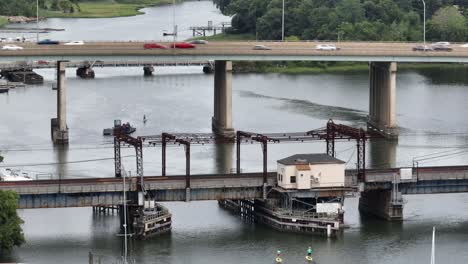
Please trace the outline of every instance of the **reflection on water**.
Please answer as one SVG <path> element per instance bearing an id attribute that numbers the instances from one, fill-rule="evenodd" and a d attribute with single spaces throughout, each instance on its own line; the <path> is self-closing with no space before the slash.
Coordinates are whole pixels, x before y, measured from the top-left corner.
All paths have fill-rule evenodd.
<path id="1" fill-rule="evenodd" d="M 396 167 L 397 161 L 397 152 L 398 140 L 390 140 L 380 139 L 382 140 L 376 139 L 378 140 L 371 140 L 367 141 L 368 153 L 368 163 L 367 167 L 372 168 L 392 168 Z"/>
<path id="2" fill-rule="evenodd" d="M 415 70 L 417 73 L 422 75 L 428 79 L 432 84 L 451 85 L 468 85 L 468 66 L 464 65 L 461 66 L 450 64 L 442 66 L 438 67 L 433 67 Z"/>
<path id="3" fill-rule="evenodd" d="M 312 118 L 321 119 L 325 120 L 330 119 L 345 121 L 350 121 L 354 125 L 362 125 L 366 123 L 367 119 L 367 112 L 354 109 L 336 106 L 319 104 L 320 103 L 315 103 L 308 100 L 294 99 L 264 95 L 250 91 L 245 91 L 241 90 L 243 91 L 239 91 L 241 97 L 246 97 L 264 99 L 268 99 L 278 101 L 282 103 L 282 104 L 278 106 L 278 109 L 284 111 L 291 111 L 296 112 L 300 114 L 306 115 Z"/>
<path id="4" fill-rule="evenodd" d="M 233 166 L 233 157 L 235 149 L 235 144 L 218 144 L 214 146 L 215 150 L 215 168 L 217 173 L 231 173 L 235 170 L 235 166 Z"/>

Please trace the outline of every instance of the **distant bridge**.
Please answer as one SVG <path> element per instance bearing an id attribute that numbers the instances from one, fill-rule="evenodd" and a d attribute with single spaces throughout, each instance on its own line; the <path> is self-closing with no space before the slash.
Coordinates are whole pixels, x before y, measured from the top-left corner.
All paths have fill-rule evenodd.
<path id="1" fill-rule="evenodd" d="M 133 67 L 156 66 L 160 67 L 171 66 L 204 66 L 213 63 L 209 61 L 185 61 L 187 62 L 179 61 L 138 61 L 132 61 L 76 61 L 64 63 L 66 67 L 77 68 L 88 66 L 92 66 L 93 68 L 100 67 Z M 56 68 L 57 64 L 56 61 L 34 61 L 32 62 L 22 62 L 0 63 L 0 70 L 9 70 L 34 69 Z"/>
<path id="2" fill-rule="evenodd" d="M 123 190 L 122 179 L 116 178 L 83 178 L 81 179 L 64 179 L 42 180 L 10 182 L 0 182 L 0 190 L 12 190 L 20 194 L 19 209 L 33 208 L 80 207 L 93 206 L 108 206 L 121 204 Z M 443 167 L 429 167 L 411 168 L 410 178 L 402 179 L 400 174 L 401 168 L 383 169 L 369 169 L 366 173 L 366 181 L 359 187 L 355 174 L 356 170 L 347 170 L 345 187 L 331 188 L 319 188 L 298 191 L 309 196 L 315 194 L 322 196 L 338 197 L 356 191 L 391 190 L 396 184 L 402 194 L 423 194 L 468 192 L 468 166 L 447 166 Z M 222 174 L 190 175 L 190 197 L 187 197 L 186 186 L 186 176 L 150 176 L 144 177 L 144 188 L 158 201 L 214 200 L 233 199 L 247 199 L 262 198 L 263 178 L 263 173 L 243 173 L 239 174 Z M 277 185 L 276 172 L 269 172 L 267 186 L 270 190 Z M 128 191 L 136 191 L 139 179 L 135 176 L 127 180 Z"/>

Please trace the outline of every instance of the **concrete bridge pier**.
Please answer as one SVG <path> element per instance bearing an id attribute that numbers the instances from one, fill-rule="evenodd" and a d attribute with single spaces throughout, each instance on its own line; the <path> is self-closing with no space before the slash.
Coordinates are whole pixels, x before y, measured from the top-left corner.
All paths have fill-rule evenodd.
<path id="1" fill-rule="evenodd" d="M 214 115 L 212 118 L 212 129 L 214 133 L 220 136 L 231 138 L 235 136 L 234 130 L 232 126 L 232 61 L 215 61 L 214 91 Z"/>
<path id="2" fill-rule="evenodd" d="M 154 67 L 150 65 L 145 66 L 143 67 L 144 75 L 145 76 L 152 76 L 154 71 Z"/>
<path id="3" fill-rule="evenodd" d="M 369 85 L 370 89 L 369 98 L 369 106 L 368 127 L 376 129 L 383 135 L 388 138 L 397 138 L 399 133 L 396 121 L 396 82 L 397 62 L 371 62 L 369 68 Z"/>
<path id="4" fill-rule="evenodd" d="M 52 118 L 51 123 L 51 133 L 52 139 L 55 144 L 68 144 L 69 139 L 69 135 L 66 120 L 66 97 L 65 74 L 65 65 L 66 61 L 57 61 L 57 118 Z"/>
<path id="5" fill-rule="evenodd" d="M 359 201 L 359 209 L 360 213 L 373 216 L 391 221 L 399 221 L 403 220 L 403 204 L 401 196 L 401 192 L 396 192 L 393 190 L 371 190 L 362 192 Z"/>
<path id="6" fill-rule="evenodd" d="M 85 66 L 79 67 L 76 71 L 76 75 L 84 79 L 93 79 L 95 78 L 95 74 L 94 71 L 91 66 L 87 65 Z"/>

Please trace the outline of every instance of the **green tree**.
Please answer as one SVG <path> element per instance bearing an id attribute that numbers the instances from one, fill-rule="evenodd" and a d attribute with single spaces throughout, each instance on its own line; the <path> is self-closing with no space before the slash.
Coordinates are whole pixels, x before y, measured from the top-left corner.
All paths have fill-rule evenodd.
<path id="1" fill-rule="evenodd" d="M 430 38 L 435 40 L 454 41 L 465 41 L 468 33 L 467 28 L 467 23 L 465 18 L 456 7 L 450 6 L 439 9 L 428 23 L 429 33 Z"/>
<path id="2" fill-rule="evenodd" d="M 0 252 L 7 252 L 11 250 L 14 246 L 19 246 L 25 242 L 24 235 L 22 231 L 21 225 L 23 222 L 17 214 L 17 210 L 16 212 L 19 197 L 15 192 L 11 191 L 6 191 L 0 190 Z"/>

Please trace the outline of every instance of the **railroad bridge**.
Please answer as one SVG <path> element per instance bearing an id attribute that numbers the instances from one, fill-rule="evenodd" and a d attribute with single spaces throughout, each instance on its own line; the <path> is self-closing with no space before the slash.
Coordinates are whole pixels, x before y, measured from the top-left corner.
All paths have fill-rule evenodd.
<path id="1" fill-rule="evenodd" d="M 384 139 L 382 135 L 371 130 L 367 131 L 335 123 L 330 119 L 325 127 L 305 132 L 283 133 L 257 133 L 237 131 L 235 138 L 225 138 L 210 134 L 198 134 L 190 133 L 153 135 L 134 138 L 123 133 L 119 126 L 114 128 L 115 178 L 105 178 L 97 176 L 88 178 L 70 179 L 55 179 L 11 182 L 0 182 L 0 189 L 16 191 L 20 196 L 19 208 L 25 209 L 30 208 L 73 207 L 88 206 L 115 206 L 122 202 L 123 180 L 126 180 L 126 191 L 133 193 L 144 193 L 159 202 L 170 201 L 235 200 L 269 199 L 275 193 L 282 193 L 278 185 L 276 172 L 267 172 L 267 144 L 290 142 L 300 143 L 320 140 L 326 142 L 326 154 L 335 157 L 335 144 L 341 141 L 355 140 L 357 151 L 357 168 L 345 171 L 345 185 L 340 187 L 314 188 L 307 190 L 295 190 L 294 197 L 316 197 L 340 198 L 360 192 L 360 210 L 388 219 L 403 219 L 403 205 L 401 195 L 464 192 L 468 192 L 468 166 L 416 167 L 377 169 L 366 168 L 366 141 Z M 236 144 L 236 172 L 229 174 L 216 174 L 190 175 L 190 146 L 206 144 Z M 263 159 L 263 171 L 256 173 L 241 173 L 241 144 L 259 143 L 262 149 Z M 168 176 L 166 172 L 166 149 L 168 144 L 183 145 L 186 159 L 186 174 Z M 143 147 L 160 147 L 162 152 L 162 171 L 160 176 L 145 175 L 143 171 Z M 122 164 L 120 152 L 123 147 L 135 148 L 137 173 L 134 177 L 122 179 Z"/>
<path id="2" fill-rule="evenodd" d="M 369 193 L 369 195 L 361 195 L 361 205 L 372 197 L 375 204 L 368 205 L 368 210 L 372 210 L 384 217 L 391 217 L 391 215 L 385 215 L 383 209 L 398 201 L 397 197 L 391 197 L 396 185 L 399 193 L 405 195 L 468 192 L 468 166 L 445 166 L 439 167 L 400 168 L 382 169 L 368 169 L 366 173 L 366 181 L 359 184 L 356 177 L 356 170 L 346 170 L 346 185 L 341 188 L 319 188 L 303 191 L 311 194 L 332 197 L 350 195 L 354 192 Z M 102 178 L 92 178 L 39 180 L 11 182 L 0 182 L 0 189 L 16 191 L 20 196 L 19 209 L 103 206 L 112 206 L 121 204 L 122 200 L 123 187 L 121 178 Z M 144 176 L 144 189 L 158 201 L 189 201 L 212 200 L 249 200 L 263 197 L 263 172 L 257 173 L 223 174 L 190 175 L 190 182 L 191 190 L 187 198 L 185 175 L 162 176 Z M 139 180 L 137 175 L 126 179 L 129 192 L 137 192 Z M 275 188 L 277 184 L 277 177 L 276 172 L 268 172 L 267 189 Z M 402 171 L 410 172 L 402 177 Z"/>

